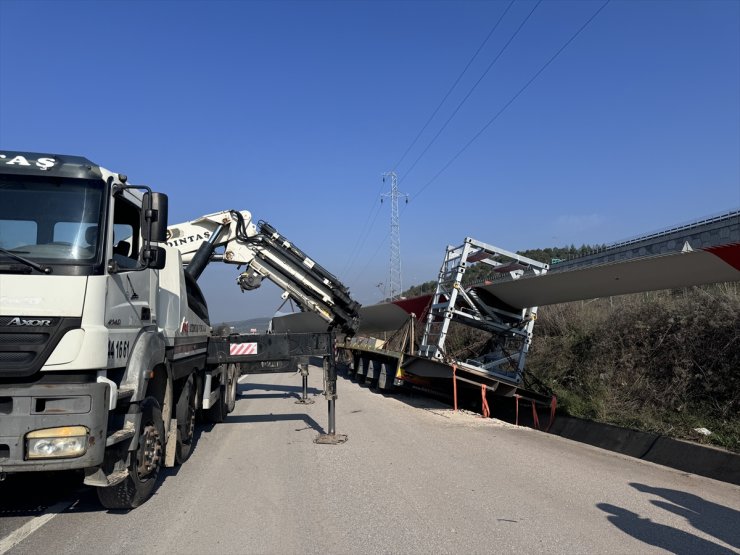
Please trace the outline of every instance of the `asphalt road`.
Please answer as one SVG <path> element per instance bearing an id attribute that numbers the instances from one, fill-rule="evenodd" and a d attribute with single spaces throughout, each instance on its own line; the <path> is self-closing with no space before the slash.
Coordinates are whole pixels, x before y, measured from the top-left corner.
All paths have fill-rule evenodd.
<path id="1" fill-rule="evenodd" d="M 344 445 L 316 445 L 313 440 L 327 423 L 326 401 L 318 394 L 322 375 L 315 369 L 309 379 L 315 404 L 306 406 L 293 403 L 300 389 L 299 375 L 251 376 L 242 387 L 236 410 L 223 425 L 200 429 L 196 448 L 185 466 L 168 470 L 152 500 L 130 513 L 100 510 L 93 491 L 81 489 L 76 476 L 10 478 L 0 485 L 0 554 L 175 553 L 543 553 L 740 553 L 740 488 L 639 461 L 542 433 L 453 411 L 422 397 L 380 395 L 340 377 L 336 430 L 350 437 Z"/>

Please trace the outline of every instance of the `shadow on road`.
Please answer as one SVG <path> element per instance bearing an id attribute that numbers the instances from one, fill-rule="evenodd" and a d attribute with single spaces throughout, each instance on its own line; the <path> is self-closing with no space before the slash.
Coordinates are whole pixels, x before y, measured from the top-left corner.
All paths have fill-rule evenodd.
<path id="1" fill-rule="evenodd" d="M 246 383 L 244 384 L 239 384 L 237 390 L 237 399 L 251 399 L 255 400 L 266 399 L 302 399 L 302 386 L 291 386 L 272 384 Z M 316 388 L 308 387 L 306 393 L 310 396 L 317 396 L 324 392 Z M 268 393 L 255 393 L 258 391 L 264 391 Z"/>
<path id="2" fill-rule="evenodd" d="M 302 392 L 302 385 L 291 386 L 287 385 L 269 384 L 247 382 L 245 383 L 240 383 L 238 387 L 238 393 L 241 395 L 254 391 L 266 391 L 292 393 L 300 396 Z M 324 392 L 314 387 L 308 387 L 307 392 L 310 394 L 317 395 Z"/>
<path id="3" fill-rule="evenodd" d="M 37 516 L 53 505 L 67 502 L 73 505 L 64 512 L 98 512 L 105 511 L 98 502 L 95 488 L 83 486 L 83 471 L 59 471 L 57 472 L 21 473 L 9 475 L 4 481 L 0 482 L 0 518 Z M 213 428 L 214 424 L 198 424 L 195 429 L 191 454 L 197 450 L 198 441 L 203 433 L 209 433 Z M 169 468 L 161 468 L 157 488 L 158 489 L 164 479 L 178 474 L 180 466 Z M 107 511 L 112 514 L 124 514 L 128 511 L 122 511 Z"/>
<path id="4" fill-rule="evenodd" d="M 428 411 L 449 409 L 453 408 L 452 383 L 448 392 L 419 388 L 409 385 L 397 387 L 390 391 L 384 391 L 377 388 L 377 381 L 369 382 L 366 378 L 355 374 L 346 364 L 339 364 L 338 369 L 338 378 L 358 385 L 363 388 L 367 388 L 377 394 L 396 399 L 412 407 Z M 517 412 L 515 398 L 499 396 L 488 393 L 486 397 L 491 417 L 512 424 L 516 422 L 521 426 L 536 428 L 530 401 L 521 401 Z M 483 411 L 480 388 L 469 387 L 462 383 L 458 387 L 458 407 L 465 410 L 481 415 Z M 550 422 L 550 416 L 539 406 L 538 413 L 540 429 L 546 428 Z"/>
<path id="5" fill-rule="evenodd" d="M 667 488 L 654 487 L 638 483 L 629 484 L 638 491 L 661 497 L 666 501 L 653 499 L 649 501 L 654 505 L 667 511 L 685 518 L 693 527 L 706 533 L 736 548 L 740 548 L 740 511 L 706 500 L 694 494 Z"/>
<path id="6" fill-rule="evenodd" d="M 394 399 L 411 407 L 422 410 L 431 411 L 448 410 L 452 408 L 452 397 L 448 397 L 439 392 L 417 389 L 408 386 L 402 387 L 394 387 L 391 391 L 378 389 L 376 382 L 372 382 L 352 372 L 344 365 L 339 365 L 338 370 L 338 392 L 341 400 L 342 388 L 341 382 L 347 382 L 371 391 L 375 394 Z M 460 402 L 460 409 L 479 411 L 478 407 Z M 492 407 L 497 405 L 489 401 Z M 493 415 L 499 417 L 497 413 Z"/>
<path id="7" fill-rule="evenodd" d="M 237 399 L 251 399 L 255 400 L 266 399 L 300 399 L 300 395 L 296 394 L 284 393 L 270 393 L 250 394 L 242 392 L 237 392 Z"/>
<path id="8" fill-rule="evenodd" d="M 0 482 L 0 517 L 37 516 L 49 507 L 67 499 L 71 499 L 82 490 L 82 473 L 75 471 L 36 473 L 21 473 L 8 476 L 4 481 Z"/>
<path id="9" fill-rule="evenodd" d="M 302 431 L 309 428 L 315 430 L 321 434 L 325 433 L 322 427 L 310 416 L 306 414 L 277 414 L 255 415 L 238 415 L 230 414 L 222 424 L 257 423 L 268 423 L 288 421 L 301 421 L 306 423 L 307 427 L 294 430 L 297 431 Z"/>
<path id="10" fill-rule="evenodd" d="M 740 521 L 740 511 L 708 501 L 696 495 L 673 489 L 654 487 L 638 483 L 630 483 L 632 487 L 641 492 L 656 495 L 664 500 L 651 499 L 652 504 L 673 514 L 684 517 L 692 527 L 736 548 L 740 546 L 740 530 L 737 525 Z M 730 554 L 736 552 L 710 540 L 698 536 L 657 522 L 621 507 L 601 502 L 597 507 L 609 515 L 607 519 L 619 529 L 646 544 L 658 547 L 679 555 L 691 555 L 697 553 Z"/>

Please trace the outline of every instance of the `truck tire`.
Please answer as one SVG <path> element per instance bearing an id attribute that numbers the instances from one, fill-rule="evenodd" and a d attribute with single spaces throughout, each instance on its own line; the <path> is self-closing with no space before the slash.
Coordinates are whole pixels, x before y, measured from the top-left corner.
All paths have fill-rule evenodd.
<path id="1" fill-rule="evenodd" d="M 382 362 L 378 360 L 369 360 L 367 369 L 366 374 L 366 378 L 365 382 L 371 389 L 377 387 L 378 379 Z"/>
<path id="2" fill-rule="evenodd" d="M 214 406 L 204 411 L 204 420 L 209 423 L 222 423 L 225 419 L 228 413 L 226 404 L 224 388 L 220 386 L 220 395 Z"/>
<path id="3" fill-rule="evenodd" d="M 387 362 L 383 362 L 380 369 L 379 373 L 378 384 L 378 388 L 383 391 L 391 391 L 394 387 L 394 380 L 395 376 L 392 369 L 390 364 Z"/>
<path id="4" fill-rule="evenodd" d="M 237 384 L 236 365 L 230 364 L 225 366 L 221 374 L 221 383 L 219 387 L 219 398 L 214 406 L 205 411 L 205 421 L 213 423 L 220 423 L 224 421 L 228 413 L 232 412 L 235 406 Z"/>
<path id="5" fill-rule="evenodd" d="M 347 376 L 351 379 L 353 378 L 357 370 L 359 363 L 360 359 L 359 355 L 353 354 L 351 363 L 347 366 Z"/>
<path id="6" fill-rule="evenodd" d="M 164 428 L 160 406 L 153 397 L 146 397 L 140 404 L 142 416 L 138 440 L 138 449 L 130 454 L 129 474 L 124 480 L 113 486 L 96 489 L 100 503 L 107 509 L 131 509 L 139 506 L 149 498 L 155 489 L 160 469 L 163 463 L 164 445 Z"/>
<path id="7" fill-rule="evenodd" d="M 196 404 L 196 397 L 194 381 L 192 374 L 184 383 L 178 397 L 176 406 L 177 434 L 177 440 L 175 456 L 175 461 L 178 465 L 182 464 L 189 458 L 192 448 L 195 426 Z"/>
<path id="8" fill-rule="evenodd" d="M 235 364 L 230 364 L 227 369 L 226 392 L 226 404 L 227 412 L 230 413 L 234 411 L 236 402 L 238 381 L 239 374 Z"/>
<path id="9" fill-rule="evenodd" d="M 365 379 L 367 374 L 370 363 L 369 359 L 364 357 L 360 357 L 355 376 L 357 383 L 361 384 L 365 383 Z"/>

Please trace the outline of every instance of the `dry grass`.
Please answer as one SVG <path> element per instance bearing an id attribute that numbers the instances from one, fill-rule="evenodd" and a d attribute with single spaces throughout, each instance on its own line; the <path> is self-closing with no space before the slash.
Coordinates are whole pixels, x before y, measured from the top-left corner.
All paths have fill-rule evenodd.
<path id="1" fill-rule="evenodd" d="M 740 285 L 736 282 L 674 291 L 654 292 L 541 308 L 528 361 L 528 372 L 557 395 L 562 409 L 572 415 L 677 437 L 713 443 L 740 452 Z M 692 430 L 699 427 L 709 428 L 713 434 L 705 438 Z"/>

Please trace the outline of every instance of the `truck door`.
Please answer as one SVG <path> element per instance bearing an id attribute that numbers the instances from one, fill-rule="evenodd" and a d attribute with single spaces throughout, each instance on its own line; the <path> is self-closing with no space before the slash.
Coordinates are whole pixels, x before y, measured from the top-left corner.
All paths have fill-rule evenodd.
<path id="1" fill-rule="evenodd" d="M 126 366 L 134 342 L 140 330 L 155 321 L 155 295 L 158 279 L 157 271 L 149 269 L 142 269 L 139 255 L 142 244 L 141 231 L 141 205 L 131 196 L 125 193 L 113 199 L 113 225 L 109 259 L 114 260 L 117 270 L 109 274 L 105 312 L 105 323 L 109 331 L 108 356 L 108 369 Z"/>

